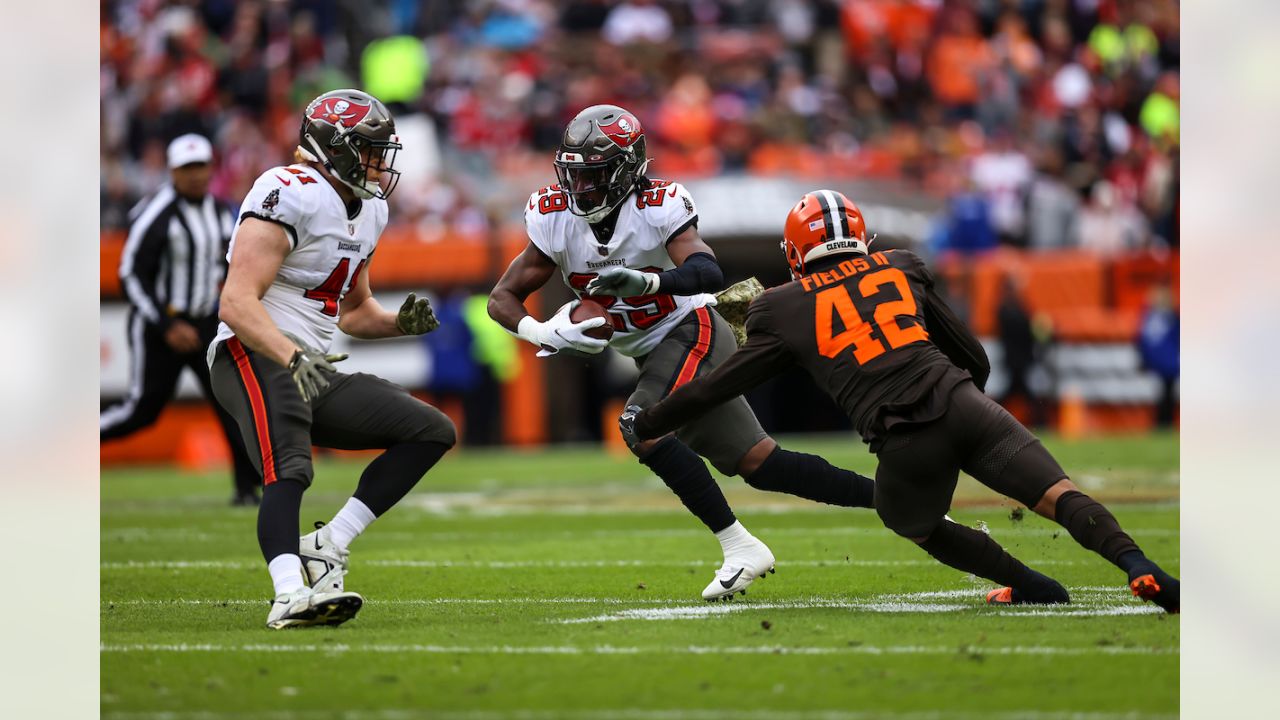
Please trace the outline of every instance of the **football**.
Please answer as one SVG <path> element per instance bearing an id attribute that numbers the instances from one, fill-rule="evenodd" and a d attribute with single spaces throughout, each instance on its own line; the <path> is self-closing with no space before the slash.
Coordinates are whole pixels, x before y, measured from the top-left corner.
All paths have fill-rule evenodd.
<path id="1" fill-rule="evenodd" d="M 605 318 L 606 322 L 603 326 L 585 331 L 584 335 L 603 340 L 609 340 L 615 332 L 609 320 L 608 313 L 599 303 L 592 301 L 578 301 L 570 312 L 570 320 L 576 323 L 599 317 Z"/>

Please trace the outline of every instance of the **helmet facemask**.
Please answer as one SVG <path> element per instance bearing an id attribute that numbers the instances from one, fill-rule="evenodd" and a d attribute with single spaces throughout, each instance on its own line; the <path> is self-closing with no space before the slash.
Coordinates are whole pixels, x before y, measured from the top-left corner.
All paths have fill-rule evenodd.
<path id="1" fill-rule="evenodd" d="M 780 242 L 780 246 L 784 254 L 790 274 L 792 280 L 797 280 L 804 275 L 804 260 L 800 257 L 795 245 L 787 240 L 784 235 L 784 239 Z"/>
<path id="2" fill-rule="evenodd" d="M 384 200 L 390 196 L 399 181 L 400 173 L 394 166 L 398 152 L 402 147 L 397 135 L 391 135 L 389 140 L 372 139 L 349 130 L 335 134 L 331 140 L 323 145 L 310 133 L 303 135 L 310 147 L 305 149 L 309 158 L 321 162 L 332 175 L 349 188 L 360 199 L 380 198 Z"/>
<path id="3" fill-rule="evenodd" d="M 638 172 L 627 172 L 634 164 L 634 153 L 619 154 L 603 162 L 586 163 L 581 161 L 581 155 L 569 152 L 561 152 L 554 163 L 559 184 L 569 199 L 569 209 L 573 214 L 584 217 L 590 223 L 598 222 L 608 215 L 620 202 L 628 196 L 636 184 L 637 176 L 643 172 L 643 168 Z"/>

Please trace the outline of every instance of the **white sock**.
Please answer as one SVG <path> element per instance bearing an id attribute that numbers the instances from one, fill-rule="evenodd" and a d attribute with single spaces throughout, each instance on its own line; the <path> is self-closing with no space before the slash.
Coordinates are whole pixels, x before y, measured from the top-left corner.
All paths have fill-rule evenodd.
<path id="1" fill-rule="evenodd" d="M 733 552 L 741 547 L 749 544 L 755 539 L 745 528 L 739 521 L 735 521 L 733 524 L 721 531 L 715 533 L 716 538 L 720 541 L 723 550 L 726 557 L 730 556 Z"/>
<path id="2" fill-rule="evenodd" d="M 329 523 L 330 537 L 334 544 L 343 549 L 347 549 L 352 541 L 364 531 L 376 518 L 375 514 L 361 501 L 352 497 Z"/>
<path id="3" fill-rule="evenodd" d="M 299 556 L 295 554 L 281 554 L 274 558 L 267 564 L 277 596 L 291 593 L 305 586 L 302 575 L 302 564 Z"/>

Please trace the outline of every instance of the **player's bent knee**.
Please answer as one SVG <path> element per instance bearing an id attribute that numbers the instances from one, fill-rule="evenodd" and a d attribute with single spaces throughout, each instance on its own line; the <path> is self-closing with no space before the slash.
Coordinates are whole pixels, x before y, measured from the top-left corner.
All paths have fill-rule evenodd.
<path id="1" fill-rule="evenodd" d="M 939 524 L 946 521 L 942 518 L 920 517 L 904 517 L 885 512 L 881 507 L 877 506 L 877 513 L 885 527 L 902 537 L 909 539 L 918 544 L 927 541 Z"/>
<path id="2" fill-rule="evenodd" d="M 310 486 L 313 480 L 314 472 L 312 460 L 309 454 L 296 453 L 279 457 L 275 459 L 274 479 L 269 482 L 264 473 L 264 484 L 270 484 L 275 481 L 293 481 L 301 484 L 304 488 Z"/>
<path id="3" fill-rule="evenodd" d="M 643 441 L 629 448 L 636 457 L 643 462 L 645 458 L 651 454 L 657 446 L 668 438 L 674 438 L 673 434 L 669 433 L 661 437 Z"/>
<path id="4" fill-rule="evenodd" d="M 770 477 L 766 467 L 766 461 L 779 447 L 776 441 L 767 436 L 758 442 L 742 457 L 737 466 L 737 474 L 741 477 L 750 485 L 759 489 L 775 489 L 759 487 L 756 482 L 762 482 L 772 485 L 777 485 L 780 478 Z"/>
<path id="5" fill-rule="evenodd" d="M 437 408 L 425 404 L 422 417 L 418 424 L 417 432 L 412 436 L 411 440 L 417 442 L 432 442 L 439 443 L 451 448 L 456 445 L 457 439 L 456 426 L 450 418 Z"/>
<path id="6" fill-rule="evenodd" d="M 1032 508 L 1037 514 L 1052 520 L 1056 519 L 1056 507 L 1059 500 L 1065 493 L 1079 489 L 1066 477 L 1060 479 L 1046 490 L 1042 496 Z"/>

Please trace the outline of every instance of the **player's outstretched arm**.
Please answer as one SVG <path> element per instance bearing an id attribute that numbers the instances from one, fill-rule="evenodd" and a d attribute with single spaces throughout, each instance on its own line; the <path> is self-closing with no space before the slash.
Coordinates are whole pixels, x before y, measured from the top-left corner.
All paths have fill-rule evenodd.
<path id="1" fill-rule="evenodd" d="M 965 324 L 957 317 L 934 287 L 930 286 L 927 290 L 924 308 L 925 320 L 930 339 L 957 367 L 969 371 L 973 378 L 974 383 L 980 390 L 984 390 L 991 371 L 990 362 L 981 343 Z"/>
<path id="2" fill-rule="evenodd" d="M 290 249 L 290 241 L 281 225 L 247 216 L 236 231 L 235 242 L 220 300 L 219 318 L 231 328 L 241 342 L 287 368 L 298 346 L 284 335 L 270 318 L 261 302 Z"/>
<path id="3" fill-rule="evenodd" d="M 366 263 L 350 289 L 340 302 L 339 328 L 348 335 L 362 339 L 376 339 L 409 335 L 421 335 L 436 329 L 439 325 L 427 299 L 419 299 L 411 293 L 397 313 L 387 310 L 372 296 L 369 280 L 369 263 Z"/>
<path id="4" fill-rule="evenodd" d="M 711 373 L 681 386 L 657 404 L 645 410 L 627 408 L 634 416 L 629 438 L 626 423 L 620 422 L 624 435 L 630 444 L 659 437 L 684 425 L 723 403 L 758 385 L 793 365 L 794 359 L 786 345 L 773 333 L 754 331 L 749 322 L 747 342 Z"/>

